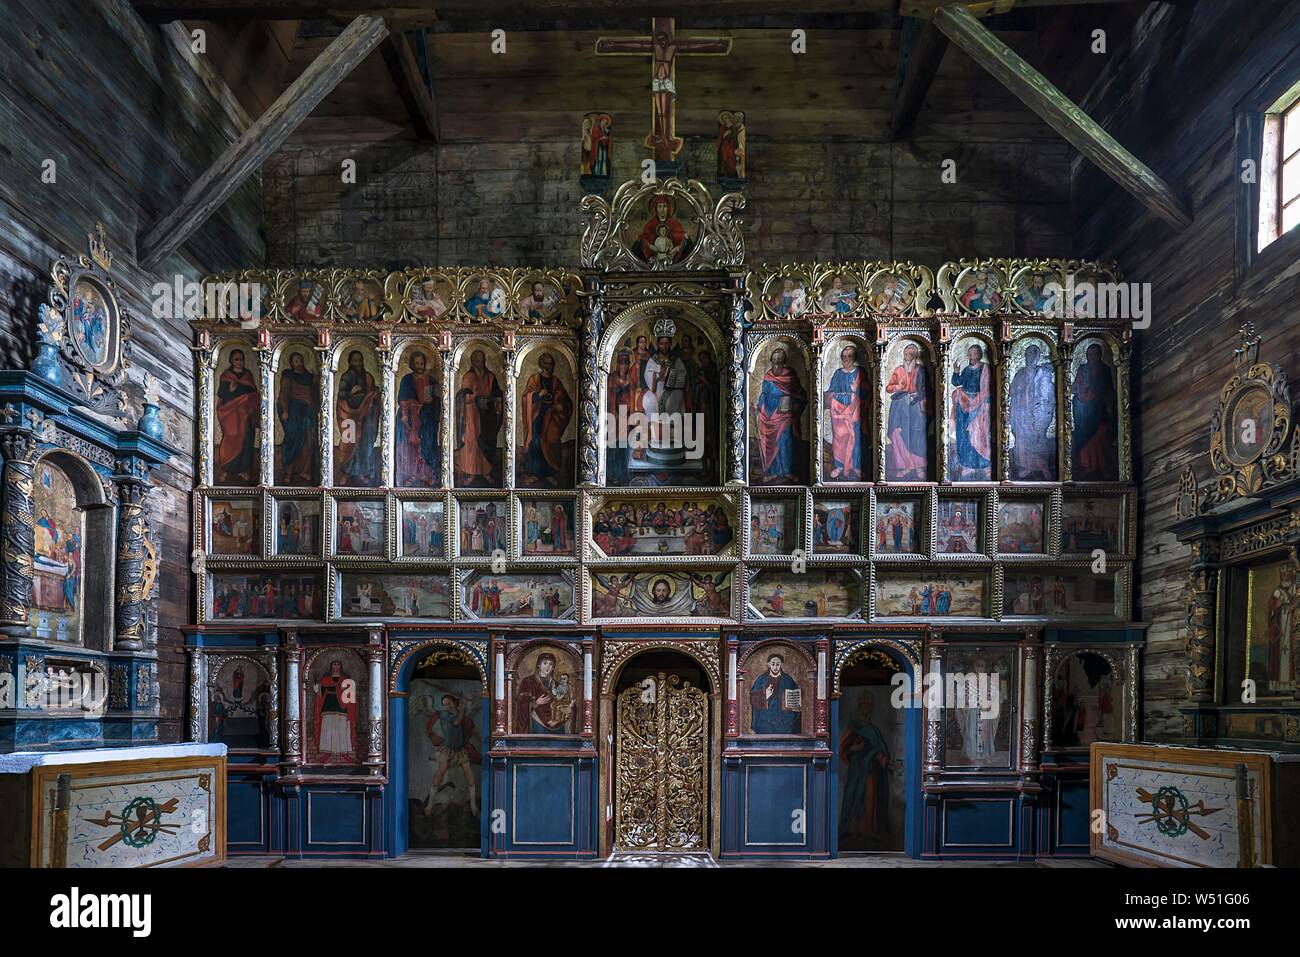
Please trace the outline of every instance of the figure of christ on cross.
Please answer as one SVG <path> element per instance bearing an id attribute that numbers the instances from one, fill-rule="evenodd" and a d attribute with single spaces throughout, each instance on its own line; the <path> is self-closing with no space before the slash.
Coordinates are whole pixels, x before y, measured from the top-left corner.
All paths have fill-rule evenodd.
<path id="1" fill-rule="evenodd" d="M 684 144 L 675 134 L 675 69 L 677 55 L 728 55 L 731 49 L 732 39 L 719 37 L 683 38 L 676 35 L 674 18 L 652 18 L 651 37 L 601 38 L 596 41 L 596 54 L 601 55 L 650 55 L 652 59 L 652 128 L 644 144 L 653 151 L 656 163 L 671 164 Z"/>

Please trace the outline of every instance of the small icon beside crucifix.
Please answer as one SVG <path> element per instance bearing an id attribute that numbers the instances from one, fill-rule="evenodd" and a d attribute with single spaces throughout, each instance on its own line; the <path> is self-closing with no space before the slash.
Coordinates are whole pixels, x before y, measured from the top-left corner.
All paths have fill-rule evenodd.
<path id="1" fill-rule="evenodd" d="M 596 54 L 601 55 L 635 55 L 651 57 L 651 130 L 643 142 L 653 153 L 656 177 L 661 179 L 677 175 L 682 169 L 677 157 L 685 143 L 676 134 L 676 64 L 678 55 L 728 55 L 733 42 L 727 37 L 681 37 L 676 33 L 674 18 L 652 18 L 651 35 L 625 38 L 603 37 L 596 41 Z"/>

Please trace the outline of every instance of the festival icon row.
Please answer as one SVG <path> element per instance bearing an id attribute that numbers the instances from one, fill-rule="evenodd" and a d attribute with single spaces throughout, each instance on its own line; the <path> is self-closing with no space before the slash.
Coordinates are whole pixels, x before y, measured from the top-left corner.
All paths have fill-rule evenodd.
<path id="1" fill-rule="evenodd" d="M 1133 495 L 1120 487 L 1099 491 L 1045 486 L 1038 488 L 901 486 L 878 486 L 865 495 L 831 495 L 800 491 L 782 495 L 752 493 L 749 497 L 749 531 L 746 561 L 773 564 L 801 555 L 819 559 L 851 561 L 865 557 L 882 562 L 1016 560 L 1095 557 L 1099 550 L 1111 559 L 1132 558 Z"/>
<path id="2" fill-rule="evenodd" d="M 210 280 L 203 299 L 204 318 L 216 321 L 231 320 L 305 324 L 390 322 L 395 320 L 465 322 L 509 321 L 524 324 L 567 324 L 571 319 L 581 279 L 563 270 L 449 267 L 433 269 L 411 269 L 401 272 L 337 269 L 252 271 Z M 258 295 L 238 294 L 251 286 Z"/>
<path id="3" fill-rule="evenodd" d="M 511 561 L 576 559 L 575 510 L 585 501 L 589 516 L 586 557 L 588 561 L 650 560 L 671 562 L 709 557 L 734 558 L 739 552 L 736 494 L 723 493 L 662 497 L 656 492 L 637 491 L 619 494 L 575 496 L 496 495 L 491 497 L 434 494 L 267 496 L 204 495 L 207 554 L 212 557 L 293 557 L 376 560 L 492 560 L 499 552 Z M 831 560 L 869 557 L 873 560 L 1092 557 L 1099 550 L 1110 558 L 1131 557 L 1132 495 L 1119 488 L 1106 494 L 1056 489 L 938 490 L 931 486 L 878 488 L 867 495 L 823 495 L 805 492 L 747 496 L 748 530 L 746 559 L 779 563 L 797 555 Z M 320 519 L 327 508 L 332 535 L 326 542 Z M 454 536 L 445 534 L 448 509 L 456 516 Z M 262 535 L 262 515 L 271 515 L 271 536 Z"/>
<path id="4" fill-rule="evenodd" d="M 849 564 L 867 557 L 875 561 L 1077 558 L 1131 558 L 1132 493 L 1119 488 L 1105 492 L 1055 488 L 940 489 L 933 486 L 890 486 L 859 494 L 822 494 L 801 489 L 782 494 L 701 491 L 691 496 L 663 495 L 656 489 L 574 495 L 403 493 L 317 493 L 302 495 L 200 493 L 200 552 L 212 560 L 277 558 L 380 562 L 572 562 L 579 558 L 579 542 L 586 542 L 581 556 L 588 562 L 694 562 L 712 557 L 775 564 L 799 557 Z"/>
<path id="5" fill-rule="evenodd" d="M 760 267 L 747 275 L 746 284 L 758 299 L 755 318 L 761 321 L 805 317 L 884 317 L 946 315 L 992 315 L 1051 316 L 1068 313 L 1073 318 L 1104 317 L 1107 304 L 1097 300 L 1096 291 L 1103 284 L 1118 281 L 1114 269 L 1100 264 L 1058 260 L 965 260 L 941 264 L 937 272 L 911 263 L 790 264 L 778 267 Z"/>
<path id="6" fill-rule="evenodd" d="M 736 588 L 739 573 L 732 568 L 688 569 L 670 566 L 646 569 L 523 569 L 502 573 L 484 568 L 397 570 L 330 566 L 324 569 L 208 568 L 201 574 L 204 622 L 358 621 L 489 621 L 525 624 L 554 622 L 707 624 L 731 622 L 920 621 L 933 619 L 1126 621 L 1131 607 L 1131 563 L 1121 562 L 1105 566 L 1077 563 L 937 567 L 923 564 L 868 568 L 752 568 L 743 573 L 743 586 Z"/>

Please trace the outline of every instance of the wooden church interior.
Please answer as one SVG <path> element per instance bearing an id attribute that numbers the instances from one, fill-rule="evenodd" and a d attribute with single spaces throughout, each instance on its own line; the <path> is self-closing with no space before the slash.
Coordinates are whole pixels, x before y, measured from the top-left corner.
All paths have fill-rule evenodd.
<path id="1" fill-rule="evenodd" d="M 0 865 L 40 867 L 407 859 L 437 853 L 534 862 L 679 857 L 721 862 L 1062 861 L 1208 868 L 1299 863 L 1300 453 L 1287 377 L 1300 371 L 1300 4 L 1284 0 L 718 0 L 708 3 L 290 0 L 11 0 L 0 39 L 0 343 L 0 799 L 19 810 L 0 840 Z"/>

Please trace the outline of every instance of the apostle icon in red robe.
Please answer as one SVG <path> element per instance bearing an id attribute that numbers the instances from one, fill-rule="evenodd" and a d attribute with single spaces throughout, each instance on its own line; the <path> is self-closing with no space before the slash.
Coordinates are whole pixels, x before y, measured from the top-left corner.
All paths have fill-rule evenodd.
<path id="1" fill-rule="evenodd" d="M 233 349 L 230 355 L 228 368 L 221 374 L 215 402 L 215 414 L 222 434 L 216 445 L 214 475 L 215 485 L 257 485 L 257 463 L 256 440 L 257 424 L 260 418 L 261 397 L 256 380 L 245 364 L 245 352 L 241 349 Z"/>

